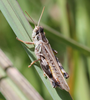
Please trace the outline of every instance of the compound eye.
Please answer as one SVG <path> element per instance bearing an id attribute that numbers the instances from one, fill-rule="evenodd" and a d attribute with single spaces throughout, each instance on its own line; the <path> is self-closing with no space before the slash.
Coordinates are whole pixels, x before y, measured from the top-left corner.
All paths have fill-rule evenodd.
<path id="1" fill-rule="evenodd" d="M 37 29 L 36 34 L 36 35 L 40 33 L 39 32 Z"/>
<path id="2" fill-rule="evenodd" d="M 40 29 L 40 33 L 43 33 L 44 30 L 41 26 Z"/>

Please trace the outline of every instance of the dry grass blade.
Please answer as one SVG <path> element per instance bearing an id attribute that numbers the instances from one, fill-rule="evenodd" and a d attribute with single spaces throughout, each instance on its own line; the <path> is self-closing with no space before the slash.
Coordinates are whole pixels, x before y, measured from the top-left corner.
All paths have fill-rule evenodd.
<path id="1" fill-rule="evenodd" d="M 28 99 L 34 100 L 38 99 L 36 100 L 43 100 L 43 98 L 39 95 L 37 91 L 35 91 L 35 90 L 24 77 L 20 74 L 16 68 L 14 68 L 11 62 L 2 51 L 1 49 L 0 51 L 0 63 L 1 67 L 5 70 L 8 76 L 12 79 L 15 84 L 17 84 L 17 85 L 20 89 L 26 96 Z M 1 88 L 3 86 L 2 84 Z"/>

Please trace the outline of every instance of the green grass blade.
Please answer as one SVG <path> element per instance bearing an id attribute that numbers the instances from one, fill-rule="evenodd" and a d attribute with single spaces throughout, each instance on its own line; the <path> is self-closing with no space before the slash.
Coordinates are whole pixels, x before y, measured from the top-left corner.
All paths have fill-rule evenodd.
<path id="1" fill-rule="evenodd" d="M 68 38 L 64 36 L 57 31 L 50 27 L 43 24 L 41 25 L 50 33 L 46 35 L 48 36 L 51 35 L 52 35 L 53 40 L 54 38 L 58 38 L 56 40 L 59 42 L 57 43 L 61 42 L 68 46 L 70 46 L 75 49 L 79 51 L 81 51 L 79 52 L 85 55 L 90 56 L 90 48 L 86 46 L 81 44 L 70 38 Z"/>
<path id="2" fill-rule="evenodd" d="M 15 33 L 17 37 L 25 41 L 31 41 L 30 37 L 31 37 L 32 30 L 28 22 L 25 18 L 25 17 L 22 12 L 19 6 L 16 1 L 17 0 L 0 0 L 0 7 L 3 14 L 12 28 Z M 63 90 L 57 89 L 52 88 L 51 84 L 50 84 L 49 80 L 45 79 L 44 75 L 43 77 L 43 73 L 41 69 L 41 68 L 35 65 L 35 67 L 37 71 L 44 83 L 51 95 L 54 100 L 65 100 L 69 99 L 67 100 L 72 100 L 72 99 L 69 93 Z M 33 51 L 30 50 L 24 46 L 25 50 L 27 51 L 28 55 L 32 61 L 36 59 L 36 57 Z M 32 47 L 31 45 L 30 48 Z"/>

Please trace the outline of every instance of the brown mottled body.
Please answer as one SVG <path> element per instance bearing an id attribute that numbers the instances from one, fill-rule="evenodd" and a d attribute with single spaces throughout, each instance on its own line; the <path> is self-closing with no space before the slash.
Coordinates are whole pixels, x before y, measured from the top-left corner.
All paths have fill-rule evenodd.
<path id="1" fill-rule="evenodd" d="M 53 86 L 53 87 L 57 87 L 57 86 L 64 90 L 69 91 L 69 87 L 65 80 L 63 76 L 63 72 L 62 71 L 63 67 L 61 67 L 61 65 L 59 61 L 58 62 L 58 58 L 56 58 L 48 41 L 46 37 L 45 38 L 45 33 L 43 32 L 43 28 L 39 26 L 36 26 L 33 31 L 32 38 L 33 38 L 33 42 L 25 42 L 19 39 L 18 40 L 24 43 L 29 44 L 35 44 L 35 53 L 37 57 L 38 60 L 35 61 L 31 63 L 29 67 L 37 61 L 40 60 L 41 66 L 44 72 L 45 72 Z M 65 74 L 69 77 L 66 77 L 66 78 L 70 77 L 67 75 L 69 74 Z M 47 68 L 48 68 L 48 70 L 44 69 Z M 66 73 L 65 70 L 64 72 Z"/>

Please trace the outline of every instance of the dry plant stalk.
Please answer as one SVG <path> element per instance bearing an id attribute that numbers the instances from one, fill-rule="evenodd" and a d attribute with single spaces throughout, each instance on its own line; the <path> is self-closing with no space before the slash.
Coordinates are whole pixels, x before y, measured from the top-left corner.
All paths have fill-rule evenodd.
<path id="1" fill-rule="evenodd" d="M 3 70 L 5 70 L 7 75 L 8 75 L 12 80 L 19 88 L 25 95 L 29 100 L 43 100 L 43 99 L 39 94 L 31 85 L 20 73 L 16 68 L 14 68 L 12 63 L 11 62 L 6 56 L 0 48 L 0 64 Z M 7 92 L 6 88 L 4 88 L 3 95 L 6 96 L 8 95 L 4 93 L 5 89 Z M 2 86 L 6 84 L 3 84 L 2 83 L 1 88 L 2 88 L 4 87 Z M 2 82 L 4 83 L 4 81 Z"/>

